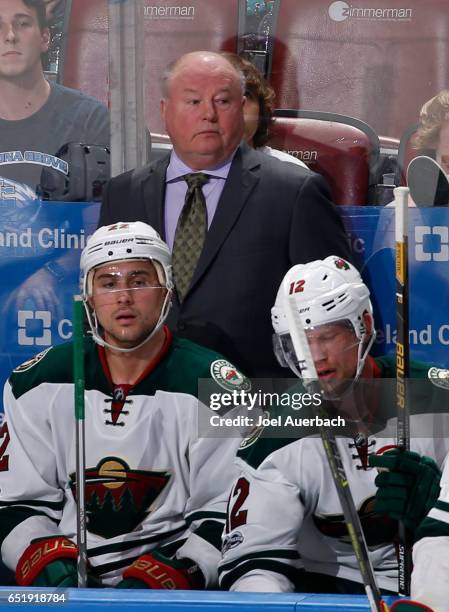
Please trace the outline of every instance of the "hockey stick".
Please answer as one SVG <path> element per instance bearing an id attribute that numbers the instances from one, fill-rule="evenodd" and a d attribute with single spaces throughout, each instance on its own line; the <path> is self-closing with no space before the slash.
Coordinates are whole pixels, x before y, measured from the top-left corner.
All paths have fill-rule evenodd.
<path id="1" fill-rule="evenodd" d="M 397 446 L 405 450 L 410 450 L 410 432 L 409 415 L 407 399 L 407 383 L 409 376 L 409 293 L 408 270 L 408 201 L 409 189 L 405 187 L 398 187 L 394 189 L 395 203 L 395 232 L 396 254 L 396 319 L 397 327 L 396 350 L 396 398 L 397 420 Z M 399 541 L 398 552 L 399 561 L 398 584 L 398 591 L 401 596 L 406 596 L 410 594 L 410 585 L 412 561 L 411 556 L 411 544 L 407 540 L 407 533 L 403 521 L 399 521 L 398 528 Z"/>
<path id="2" fill-rule="evenodd" d="M 369 604 L 372 612 L 387 612 L 388 608 L 382 598 L 374 574 L 365 538 L 349 485 L 336 439 L 332 429 L 321 426 L 320 433 L 329 466 L 337 491 L 351 542 L 359 567 Z M 308 377 L 302 380 L 310 393 L 320 393 L 321 397 L 324 397 L 299 312 L 296 308 L 294 296 L 289 294 L 289 287 L 285 287 L 286 314 L 290 334 L 298 361 L 300 355 L 304 355 L 304 363 Z M 327 412 L 324 402 L 321 407 L 321 412 Z"/>
<path id="3" fill-rule="evenodd" d="M 427 156 L 418 156 L 409 163 L 407 170 L 407 184 L 410 190 L 410 194 L 417 207 L 449 206 L 449 182 L 445 173 L 436 161 Z"/>
<path id="4" fill-rule="evenodd" d="M 84 365 L 83 322 L 84 309 L 81 296 L 77 295 L 73 299 L 73 362 L 74 384 L 74 397 L 76 428 L 76 489 L 77 511 L 77 535 L 78 557 L 77 567 L 78 579 L 78 588 L 87 588 L 87 546 L 85 500 L 85 413 L 84 390 L 85 386 Z"/>

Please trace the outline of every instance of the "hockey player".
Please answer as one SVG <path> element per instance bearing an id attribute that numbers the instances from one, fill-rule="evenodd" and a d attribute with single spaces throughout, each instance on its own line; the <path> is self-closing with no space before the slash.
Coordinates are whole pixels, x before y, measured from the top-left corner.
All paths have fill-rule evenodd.
<path id="1" fill-rule="evenodd" d="M 449 589 L 448 585 L 449 565 L 449 462 L 447 459 L 441 480 L 441 491 L 437 501 L 417 530 L 413 552 L 413 560 L 414 564 L 411 585 L 411 594 L 413 598 L 431 607 L 434 612 L 446 612 L 449 608 Z"/>
<path id="2" fill-rule="evenodd" d="M 219 570 L 221 587 L 237 591 L 281 591 L 364 593 L 358 565 L 350 543 L 337 492 L 329 469 L 321 439 L 316 435 L 297 439 L 263 438 L 261 429 L 242 443 L 237 459 L 241 472 L 230 496 L 226 532 L 223 542 L 223 559 Z M 382 417 L 384 411 L 382 390 L 374 385 L 370 394 L 363 390 L 363 383 L 382 378 L 395 378 L 395 359 L 390 357 L 374 359 L 369 354 L 375 331 L 369 292 L 355 268 L 337 256 L 290 268 L 281 285 L 272 312 L 276 353 L 280 362 L 300 374 L 299 362 L 292 345 L 286 316 L 285 293 L 292 295 L 306 331 L 313 359 L 326 396 L 333 399 L 335 408 L 346 418 L 346 427 L 341 434 L 337 431 L 337 442 L 369 547 L 371 558 L 380 589 L 394 593 L 397 588 L 397 559 L 393 542 L 397 524 L 373 510 L 377 471 L 368 466 L 368 455 L 395 444 L 395 432 Z M 411 377 L 424 379 L 419 389 L 427 409 L 443 391 L 425 379 L 429 368 L 412 363 Z M 413 448 L 442 461 L 447 447 L 445 440 L 413 439 Z M 375 418 L 378 422 L 374 429 L 371 424 Z M 429 487 L 435 482 L 429 476 Z"/>
<path id="3" fill-rule="evenodd" d="M 170 307 L 172 287 L 171 259 L 168 247 L 149 225 L 140 222 L 120 223 L 98 229 L 89 240 L 81 258 L 82 292 L 92 337 L 85 340 L 86 462 L 86 500 L 89 577 L 92 584 L 134 588 L 195 589 L 215 585 L 226 498 L 233 480 L 233 460 L 239 439 L 199 439 L 197 432 L 199 411 L 207 408 L 197 400 L 199 378 L 219 377 L 212 372 L 235 371 L 234 384 L 246 379 L 220 356 L 189 341 L 175 338 L 163 324 Z M 75 432 L 73 403 L 72 344 L 50 348 L 15 369 L 5 386 L 5 421 L 0 463 L 0 536 L 2 561 L 15 572 L 17 585 L 76 587 L 76 565 Z"/>

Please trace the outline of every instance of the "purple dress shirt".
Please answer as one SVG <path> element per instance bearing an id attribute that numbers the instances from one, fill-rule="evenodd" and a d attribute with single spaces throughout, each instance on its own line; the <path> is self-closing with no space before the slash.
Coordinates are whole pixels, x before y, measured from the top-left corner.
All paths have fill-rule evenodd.
<path id="1" fill-rule="evenodd" d="M 184 205 L 185 197 L 187 189 L 187 183 L 182 177 L 187 174 L 193 172 L 203 172 L 209 175 L 210 179 L 203 187 L 203 191 L 206 201 L 208 224 L 209 229 L 213 218 L 229 172 L 232 161 L 232 157 L 227 163 L 220 167 L 212 169 L 198 170 L 193 170 L 181 161 L 174 151 L 172 151 L 169 164 L 166 173 L 166 184 L 164 218 L 165 228 L 165 240 L 172 251 L 176 228 L 179 216 Z"/>

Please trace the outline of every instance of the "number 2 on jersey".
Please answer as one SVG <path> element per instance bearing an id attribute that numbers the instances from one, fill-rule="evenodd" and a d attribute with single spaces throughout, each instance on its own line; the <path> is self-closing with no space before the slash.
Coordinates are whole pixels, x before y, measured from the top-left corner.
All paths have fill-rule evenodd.
<path id="1" fill-rule="evenodd" d="M 10 439 L 7 423 L 5 421 L 0 429 L 0 471 L 7 471 L 9 466 L 9 455 L 5 455 L 5 452 L 9 443 Z"/>
<path id="2" fill-rule="evenodd" d="M 234 498 L 237 497 L 230 510 L 228 513 L 228 520 L 227 531 L 228 533 L 238 527 L 245 524 L 247 519 L 247 510 L 241 510 L 242 506 L 249 495 L 249 483 L 247 479 L 241 476 L 237 482 L 231 494 L 229 501 L 229 506 L 230 508 Z"/>

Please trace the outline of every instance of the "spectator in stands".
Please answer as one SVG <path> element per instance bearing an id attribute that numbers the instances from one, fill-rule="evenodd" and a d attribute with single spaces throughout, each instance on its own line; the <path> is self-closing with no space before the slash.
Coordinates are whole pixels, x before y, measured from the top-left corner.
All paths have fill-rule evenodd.
<path id="1" fill-rule="evenodd" d="M 419 126 L 413 140 L 413 144 L 420 153 L 425 155 L 430 153 L 436 160 L 446 173 L 449 174 L 449 90 L 443 90 L 424 104 L 421 109 L 419 117 Z"/>
<path id="2" fill-rule="evenodd" d="M 295 262 L 304 262 L 336 252 L 340 255 L 349 255 L 342 222 L 331 198 L 325 179 L 304 168 L 283 162 L 254 150 L 243 143 L 244 77 L 227 59 L 216 53 L 199 51 L 185 55 L 168 68 L 164 78 L 164 97 L 161 102 L 161 109 L 173 147 L 171 154 L 154 162 L 148 167 L 115 177 L 106 185 L 100 217 L 100 226 L 120 221 L 144 220 L 154 226 L 165 238 L 173 252 L 173 267 L 177 294 L 169 322 L 183 336 L 221 352 L 250 375 L 269 376 L 281 373 L 272 354 L 269 309 L 282 274 Z"/>
<path id="3" fill-rule="evenodd" d="M 417 154 L 431 157 L 436 160 L 445 173 L 449 176 L 449 90 L 442 90 L 441 92 L 426 102 L 422 107 L 419 116 L 418 128 L 412 138 L 413 147 L 417 150 Z M 412 196 L 413 190 L 408 198 L 409 206 L 414 207 L 416 206 Z M 431 184 L 429 191 L 429 198 L 433 197 L 435 184 Z M 386 206 L 394 206 L 394 201 Z"/>
<path id="4" fill-rule="evenodd" d="M 56 173 L 67 175 L 70 171 L 66 163 L 54 156 L 63 144 L 74 141 L 107 146 L 109 142 L 109 117 L 107 109 L 98 101 L 81 93 L 46 81 L 40 56 L 47 51 L 50 42 L 44 2 L 40 0 L 3 0 L 0 4 L 0 154 L 0 199 L 11 202 L 35 199 L 42 167 L 53 167 Z"/>
<path id="5" fill-rule="evenodd" d="M 2 208 L 1 228 L 16 228 L 20 230 L 29 226 L 40 205 L 36 193 L 43 168 L 52 170 L 56 181 L 70 176 L 70 164 L 56 154 L 65 143 L 73 142 L 109 146 L 109 116 L 107 108 L 96 100 L 81 93 L 47 81 L 43 71 L 41 55 L 47 51 L 51 39 L 47 22 L 46 5 L 43 0 L 1 0 L 0 5 L 0 202 Z M 49 251 L 38 246 L 27 250 L 34 255 L 29 267 L 31 275 L 6 305 L 11 308 L 23 306 L 25 300 L 31 298 L 37 309 L 48 310 L 58 303 L 58 291 L 55 283 L 64 277 L 66 259 L 62 258 L 49 264 Z"/>
<path id="6" fill-rule="evenodd" d="M 244 119 L 245 123 L 244 138 L 248 145 L 262 152 L 275 157 L 281 160 L 307 167 L 301 160 L 283 151 L 271 147 L 266 144 L 270 138 L 270 127 L 273 122 L 273 114 L 275 98 L 275 91 L 252 63 L 234 53 L 224 52 L 223 56 L 227 59 L 239 70 L 245 75 L 245 94 Z"/>

